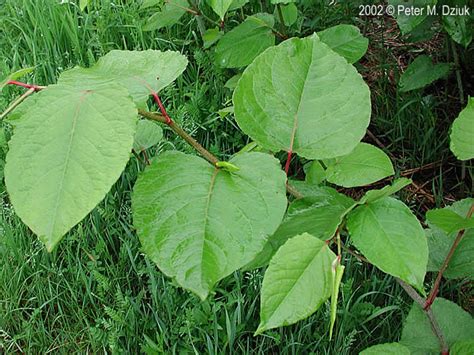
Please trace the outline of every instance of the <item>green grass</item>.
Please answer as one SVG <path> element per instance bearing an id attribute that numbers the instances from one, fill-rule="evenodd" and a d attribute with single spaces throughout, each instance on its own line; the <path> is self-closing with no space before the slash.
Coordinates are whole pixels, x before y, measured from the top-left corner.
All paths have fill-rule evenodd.
<path id="1" fill-rule="evenodd" d="M 263 336 L 253 337 L 259 318 L 259 291 L 264 271 L 237 272 L 220 282 L 214 295 L 204 302 L 173 284 L 142 253 L 132 225 L 130 209 L 130 194 L 142 164 L 133 157 L 125 172 L 102 203 L 82 222 L 67 235 L 54 253 L 48 254 L 37 239 L 14 214 L 5 192 L 1 194 L 2 207 L 0 233 L 0 353 L 139 353 L 210 353 L 354 354 L 372 344 L 397 340 L 400 335 L 402 321 L 412 303 L 392 278 L 349 257 L 344 261 L 346 268 L 333 341 L 328 339 L 329 309 L 327 303 L 311 317 L 295 325 L 267 332 Z M 178 50 L 187 55 L 191 61 L 184 75 L 162 93 L 163 100 L 172 117 L 214 154 L 226 159 L 249 141 L 238 129 L 232 116 L 220 117 L 216 111 L 231 104 L 231 92 L 223 85 L 236 71 L 218 69 L 213 63 L 211 52 L 201 50 L 196 22 L 187 14 L 177 26 L 157 32 L 143 32 L 140 25 L 145 15 L 139 10 L 138 1 L 97 1 L 88 11 L 81 13 L 75 4 L 64 4 L 51 0 L 0 0 L 0 72 L 4 74 L 11 70 L 29 66 L 37 67 L 27 80 L 40 84 L 54 83 L 61 71 L 76 65 L 89 66 L 111 49 L 145 49 Z M 449 87 L 449 92 L 437 91 L 400 96 L 385 75 L 371 85 L 374 110 L 371 129 L 395 157 L 398 171 L 435 161 L 452 159 L 447 149 L 447 133 L 455 112 L 449 108 L 455 87 Z M 330 7 L 319 1 L 304 1 L 305 15 L 293 30 L 300 26 L 302 34 L 307 34 L 342 22 L 366 25 L 356 18 L 349 5 Z M 445 166 L 426 174 L 439 204 L 448 191 L 463 197 L 470 187 L 459 178 L 459 166 L 455 164 L 449 175 L 444 175 Z M 152 156 L 173 148 L 193 154 L 192 148 L 165 129 L 167 140 L 148 152 Z M 472 290 L 452 282 L 443 286 L 441 293 L 464 304 L 472 297 Z M 398 69 L 386 52 L 374 51 L 378 69 Z M 23 90 L 18 88 L 7 88 L 0 99 L 0 110 Z M 253 0 L 248 6 L 249 12 L 266 11 L 266 5 Z M 418 202 L 412 199 L 409 203 L 423 215 Z M 291 170 L 297 175 L 301 165 L 297 160 Z"/>

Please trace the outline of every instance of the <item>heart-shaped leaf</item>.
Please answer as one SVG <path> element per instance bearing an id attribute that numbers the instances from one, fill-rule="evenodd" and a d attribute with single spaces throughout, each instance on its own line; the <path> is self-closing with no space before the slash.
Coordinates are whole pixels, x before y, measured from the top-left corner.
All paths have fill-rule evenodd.
<path id="1" fill-rule="evenodd" d="M 271 47 L 259 56 L 247 67 L 239 81 L 233 97 L 236 120 L 242 130 L 263 147 L 275 151 L 292 151 L 304 157 L 312 159 L 330 158 L 347 154 L 353 150 L 365 133 L 370 118 L 371 106 L 369 89 L 353 66 L 323 43 L 316 34 L 303 39 L 292 38 L 275 47 Z"/>

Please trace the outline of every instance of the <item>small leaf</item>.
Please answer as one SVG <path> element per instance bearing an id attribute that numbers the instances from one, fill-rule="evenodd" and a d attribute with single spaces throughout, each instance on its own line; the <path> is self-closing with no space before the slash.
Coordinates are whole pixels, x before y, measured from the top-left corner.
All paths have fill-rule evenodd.
<path id="1" fill-rule="evenodd" d="M 393 167 L 389 157 L 380 149 L 369 144 L 363 143 L 359 143 L 352 152 L 347 155 L 333 159 L 326 164 L 326 177 L 327 181 L 340 186 L 347 187 L 363 186 L 377 181 L 394 174 Z"/>
<path id="2" fill-rule="evenodd" d="M 388 3 L 396 8 L 395 17 L 398 25 L 403 35 L 410 33 L 412 31 L 424 21 L 427 17 L 427 6 L 433 7 L 437 4 L 437 0 L 389 0 Z M 411 12 L 407 13 L 403 10 L 405 9 L 412 10 L 416 8 L 417 10 L 424 9 L 417 15 Z M 402 10 L 398 11 L 401 5 Z"/>
<path id="3" fill-rule="evenodd" d="M 281 222 L 287 203 L 285 189 L 286 178 L 277 160 L 268 154 L 258 153 L 246 153 L 235 156 L 229 163 L 239 167 L 239 171 L 233 172 L 215 168 L 203 159 L 175 151 L 162 154 L 148 166 L 136 182 L 132 198 L 133 219 L 144 253 L 167 275 L 174 278 L 178 284 L 205 299 L 218 281 L 250 262 L 262 249 L 268 235 L 273 233 Z"/>
<path id="4" fill-rule="evenodd" d="M 287 4 L 295 2 L 297 0 L 271 0 L 270 2 L 275 5 L 282 4 Z"/>
<path id="5" fill-rule="evenodd" d="M 474 158 L 474 97 L 469 97 L 467 105 L 460 113 L 458 117 L 454 121 L 451 128 L 450 141 L 450 149 L 459 160 L 468 160 Z"/>
<path id="6" fill-rule="evenodd" d="M 340 263 L 339 257 L 337 257 L 333 262 L 331 270 L 332 272 L 333 282 L 331 294 L 331 305 L 330 310 L 331 308 L 330 319 L 330 329 L 329 336 L 330 340 L 332 339 L 333 329 L 335 324 L 337 312 L 337 307 L 339 291 L 340 286 L 345 267 L 342 265 Z"/>
<path id="7" fill-rule="evenodd" d="M 281 14 L 283 19 L 283 23 L 285 26 L 289 26 L 293 25 L 296 21 L 298 17 L 298 11 L 297 7 L 294 2 L 291 2 L 287 4 L 282 4 L 279 6 L 280 10 L 276 7 L 274 12 L 274 16 L 276 17 L 279 22 L 281 22 L 280 16 L 279 15 L 279 11 L 281 11 Z"/>
<path id="8" fill-rule="evenodd" d="M 242 74 L 243 73 L 237 73 L 228 80 L 227 81 L 224 86 L 225 87 L 231 90 L 234 90 L 237 85 L 238 81 L 240 78 Z"/>
<path id="9" fill-rule="evenodd" d="M 272 259 L 263 279 L 260 310 L 260 324 L 256 332 L 257 335 L 268 329 L 292 324 L 311 315 L 330 297 L 333 283 L 332 281 L 331 264 L 336 257 L 325 242 L 306 233 L 289 239 L 278 251 Z"/>
<path id="10" fill-rule="evenodd" d="M 218 29 L 220 28 L 216 27 L 215 28 L 207 29 L 203 35 L 202 37 L 203 41 L 203 48 L 206 49 L 210 48 L 213 44 L 217 42 L 223 36 L 223 32 Z"/>
<path id="11" fill-rule="evenodd" d="M 474 339 L 474 321 L 470 314 L 464 311 L 461 307 L 454 303 L 445 299 L 437 297 L 431 307 L 434 315 L 449 347 L 460 341 L 467 341 Z M 440 347 L 438 339 L 433 332 L 429 321 L 425 313 L 419 305 L 414 303 L 405 321 L 402 332 L 400 343 L 408 347 L 412 354 L 436 354 L 440 352 Z"/>
<path id="12" fill-rule="evenodd" d="M 334 235 L 344 216 L 354 204 L 354 201 L 350 198 L 329 187 L 319 187 L 313 190 L 309 196 L 292 202 L 283 221 L 274 234 L 270 236 L 263 250 L 255 259 L 252 263 L 245 267 L 249 269 L 265 266 L 278 249 L 290 238 L 298 234 L 302 234 L 306 232 L 320 239 L 325 240 L 331 239 Z"/>
<path id="13" fill-rule="evenodd" d="M 137 111 L 126 90 L 120 86 L 109 83 L 108 87 L 87 91 L 64 85 L 53 85 L 37 94 L 37 99 L 34 106 L 24 114 L 19 125 L 15 128 L 6 161 L 5 172 L 6 186 L 16 213 L 31 230 L 38 235 L 50 252 L 62 238 L 66 232 L 79 222 L 101 201 L 122 172 L 129 158 L 136 126 Z"/>
<path id="14" fill-rule="evenodd" d="M 377 190 L 371 190 L 367 191 L 365 195 L 360 199 L 357 204 L 362 204 L 374 202 L 378 200 L 396 193 L 412 183 L 412 180 L 407 178 L 399 178 L 393 181 L 392 185 L 385 186 L 384 188 Z"/>
<path id="15" fill-rule="evenodd" d="M 325 169 L 324 169 L 319 161 L 315 160 L 314 162 L 313 160 L 305 170 L 305 181 L 309 184 L 319 185 L 324 181 L 326 180 L 326 174 Z"/>
<path id="16" fill-rule="evenodd" d="M 227 171 L 232 172 L 236 172 L 240 170 L 240 168 L 229 162 L 224 161 L 220 161 L 216 163 L 216 167 L 221 168 Z"/>
<path id="17" fill-rule="evenodd" d="M 163 132 L 161 128 L 157 123 L 147 120 L 140 120 L 137 125 L 137 129 L 135 134 L 133 148 L 137 152 L 141 152 L 139 151 L 145 150 L 157 144 L 163 137 Z"/>
<path id="18" fill-rule="evenodd" d="M 361 34 L 359 29 L 352 25 L 340 24 L 319 32 L 318 35 L 322 41 L 326 44 L 334 51 L 345 58 L 350 63 L 356 63 L 366 53 L 368 46 L 368 39 Z"/>
<path id="19" fill-rule="evenodd" d="M 206 0 L 209 5 L 213 10 L 220 18 L 223 21 L 226 13 L 230 7 L 233 2 L 233 0 Z"/>
<path id="20" fill-rule="evenodd" d="M 186 0 L 165 0 L 163 6 L 160 11 L 154 13 L 151 17 L 147 19 L 145 23 L 142 27 L 142 31 L 151 31 L 158 30 L 162 28 L 172 26 L 178 22 L 182 16 L 186 13 L 186 8 L 190 5 Z"/>
<path id="21" fill-rule="evenodd" d="M 79 2 L 79 6 L 81 11 L 84 11 L 86 7 L 90 4 L 91 0 L 80 0 Z"/>
<path id="22" fill-rule="evenodd" d="M 242 7 L 250 1 L 248 0 L 233 0 L 230 6 L 229 7 L 228 11 L 233 11 L 238 9 Z"/>
<path id="23" fill-rule="evenodd" d="M 402 75 L 399 82 L 399 88 L 401 92 L 405 92 L 425 87 L 435 81 L 446 76 L 450 70 L 450 65 L 446 63 L 441 63 L 433 64 L 431 58 L 426 55 L 420 55 L 410 64 Z"/>
<path id="24" fill-rule="evenodd" d="M 309 159 L 322 159 L 345 155 L 351 152 L 365 134 L 370 117 L 371 107 L 369 89 L 353 66 L 318 39 L 317 34 L 303 39 L 295 38 L 287 40 L 276 46 L 269 48 L 255 59 L 245 70 L 237 85 L 233 97 L 236 121 L 242 130 L 261 146 L 273 151 L 290 151 Z"/>
<path id="25" fill-rule="evenodd" d="M 217 62 L 221 67 L 228 68 L 232 68 L 243 67 L 249 64 L 261 53 L 266 49 L 274 45 L 275 39 L 272 29 L 274 22 L 273 16 L 268 14 L 262 13 L 249 17 L 242 23 L 227 33 L 220 39 L 215 52 Z"/>
<path id="26" fill-rule="evenodd" d="M 146 101 L 150 94 L 151 90 L 158 92 L 165 87 L 172 83 L 186 68 L 188 61 L 184 56 L 177 52 L 169 51 L 163 52 L 155 50 L 137 51 L 130 51 L 112 50 L 98 61 L 92 68 L 86 68 L 76 67 L 61 74 L 59 78 L 58 83 L 71 85 L 84 90 L 109 87 L 110 83 L 115 82 L 127 88 L 130 94 L 137 105 L 144 108 Z"/>
<path id="27" fill-rule="evenodd" d="M 393 276 L 398 277 L 424 293 L 423 285 L 428 259 L 428 247 L 425 234 L 419 222 L 406 205 L 400 201 L 390 197 L 385 198 L 358 207 L 348 215 L 347 228 L 354 244 L 370 262 L 383 271 Z"/>
<path id="28" fill-rule="evenodd" d="M 446 15 L 442 17 L 442 21 L 443 27 L 453 40 L 461 45 L 466 49 L 472 40 L 472 21 L 469 15 Z"/>
<path id="29" fill-rule="evenodd" d="M 387 343 L 383 344 L 379 344 L 368 348 L 359 353 L 361 355 L 411 355 L 410 350 L 405 346 L 401 344 L 397 343 Z"/>
<path id="30" fill-rule="evenodd" d="M 466 230 L 462 239 L 455 251 L 446 270 L 443 274 L 444 277 L 450 279 L 466 277 L 474 281 L 474 229 L 472 228 Z M 457 235 L 457 231 L 448 234 L 428 220 L 429 228 L 426 232 L 429 248 L 429 256 L 428 271 L 438 271 L 441 267 Z M 471 206 L 474 202 L 474 198 L 469 198 L 458 201 L 444 209 L 456 213 L 460 218 L 465 218 Z"/>
<path id="31" fill-rule="evenodd" d="M 446 208 L 442 209 L 436 209 L 428 211 L 426 215 L 427 220 L 441 229 L 445 232 L 449 234 L 450 233 L 456 232 L 462 229 L 473 228 L 474 226 L 474 216 L 468 219 L 461 216 L 455 212 L 449 209 Z"/>

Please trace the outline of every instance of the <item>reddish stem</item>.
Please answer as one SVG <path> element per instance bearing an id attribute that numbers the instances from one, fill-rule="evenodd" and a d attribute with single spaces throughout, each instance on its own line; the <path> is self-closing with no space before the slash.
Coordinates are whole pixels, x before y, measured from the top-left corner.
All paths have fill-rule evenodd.
<path id="1" fill-rule="evenodd" d="M 428 310 L 431 306 L 435 299 L 438 293 L 443 274 L 447 268 L 452 257 L 455 251 L 463 238 L 465 233 L 465 229 L 461 229 L 458 233 L 439 271 L 436 279 L 432 289 L 424 305 L 424 310 Z M 470 208 L 467 214 L 466 219 L 470 219 L 474 212 L 474 203 Z"/>
<path id="2" fill-rule="evenodd" d="M 173 122 L 171 118 L 169 116 L 165 108 L 160 99 L 160 98 L 156 92 L 152 91 L 151 93 L 155 101 L 158 105 L 162 114 L 166 121 L 164 122 L 168 125 L 169 125 Z"/>
<path id="3" fill-rule="evenodd" d="M 13 80 L 11 80 L 7 82 L 7 84 L 20 86 L 26 88 L 31 89 L 35 89 L 33 90 L 38 91 L 44 88 L 43 86 L 33 85 L 35 84 L 29 84 Z"/>
<path id="4" fill-rule="evenodd" d="M 287 160 L 285 166 L 285 172 L 288 177 L 288 175 L 289 169 L 292 155 L 292 151 L 290 150 L 288 151 Z"/>

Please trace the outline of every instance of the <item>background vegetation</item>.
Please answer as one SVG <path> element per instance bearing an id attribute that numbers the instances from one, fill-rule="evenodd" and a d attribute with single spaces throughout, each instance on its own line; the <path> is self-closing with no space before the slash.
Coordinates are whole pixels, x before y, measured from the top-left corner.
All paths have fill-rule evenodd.
<path id="1" fill-rule="evenodd" d="M 0 192 L 2 208 L 0 226 L 0 353 L 140 352 L 153 353 L 279 353 L 298 354 L 314 352 L 334 354 L 355 353 L 373 344 L 394 341 L 399 337 L 403 320 L 412 302 L 391 277 L 369 268 L 362 268 L 355 258 L 347 256 L 340 308 L 333 341 L 329 342 L 328 334 L 329 306 L 325 306 L 313 316 L 292 326 L 268 332 L 264 335 L 252 337 L 258 324 L 259 290 L 263 275 L 261 271 L 237 272 L 220 283 L 215 295 L 204 302 L 170 283 L 142 253 L 131 223 L 130 192 L 138 174 L 143 168 L 142 161 L 132 158 L 125 172 L 102 203 L 67 236 L 55 252 L 48 254 L 36 238 L 13 213 L 5 191 Z M 27 81 L 45 85 L 55 83 L 59 72 L 77 65 L 89 66 L 111 49 L 141 50 L 145 49 L 176 50 L 185 54 L 191 62 L 183 76 L 160 94 L 170 115 L 214 154 L 225 159 L 248 143 L 230 115 L 223 117 L 217 111 L 231 105 L 231 90 L 223 85 L 237 72 L 220 68 L 214 63 L 212 50 L 203 49 L 195 18 L 187 13 L 177 25 L 157 31 L 143 32 L 143 24 L 149 14 L 140 9 L 140 1 L 94 1 L 84 12 L 72 1 L 40 0 L 0 0 L 0 76 L 16 69 L 31 66 L 36 68 Z M 454 73 L 425 89 L 402 94 L 397 91 L 398 78 L 411 60 L 421 53 L 430 55 L 435 61 L 452 61 L 453 50 L 459 55 L 463 86 L 466 95 L 474 96 L 474 46 L 463 49 L 441 33 L 422 42 L 411 43 L 401 35 L 394 20 L 387 17 L 358 17 L 358 2 L 340 1 L 330 7 L 326 1 L 302 0 L 299 4 L 299 20 L 290 29 L 288 35 L 304 36 L 340 23 L 355 24 L 369 39 L 369 50 L 357 66 L 372 90 L 373 107 L 372 122 L 366 141 L 381 146 L 393 159 L 398 175 L 410 176 L 416 182 L 400 196 L 422 217 L 426 210 L 472 194 L 472 166 L 455 161 L 448 148 L 448 131 L 451 123 L 461 109 L 458 84 Z M 456 301 L 470 312 L 474 306 L 474 292 L 471 285 L 452 281 L 443 283 L 440 295 Z M 241 22 L 247 13 L 273 12 L 270 2 L 253 0 L 224 23 L 226 31 Z M 147 152 L 151 157 L 164 150 L 178 148 L 189 153 L 194 153 L 184 142 L 165 131 L 169 139 Z M 10 87 L 3 91 L 0 101 L 0 112 L 22 89 Z M 303 176 L 304 161 L 294 161 L 290 173 L 297 178 Z M 361 188 L 344 192 L 357 196 L 362 193 Z"/>

